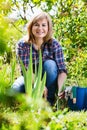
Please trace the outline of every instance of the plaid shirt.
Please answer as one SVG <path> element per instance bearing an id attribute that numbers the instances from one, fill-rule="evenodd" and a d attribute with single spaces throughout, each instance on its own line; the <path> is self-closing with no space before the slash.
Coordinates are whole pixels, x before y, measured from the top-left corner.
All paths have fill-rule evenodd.
<path id="1" fill-rule="evenodd" d="M 47 59 L 51 59 L 55 61 L 58 67 L 59 72 L 65 71 L 63 72 L 67 73 L 66 67 L 65 66 L 63 53 L 61 45 L 54 39 L 52 39 L 52 43 L 46 43 L 42 44 L 41 48 L 42 54 L 42 60 L 43 62 L 47 60 Z M 27 70 L 29 62 L 30 50 L 31 44 L 28 44 L 23 41 L 25 40 L 20 40 L 17 45 L 17 51 L 16 49 L 17 57 L 20 57 L 23 62 L 25 67 L 26 67 Z M 38 65 L 39 61 L 39 51 L 35 49 L 34 45 L 32 43 L 32 56 L 33 66 L 36 62 Z"/>

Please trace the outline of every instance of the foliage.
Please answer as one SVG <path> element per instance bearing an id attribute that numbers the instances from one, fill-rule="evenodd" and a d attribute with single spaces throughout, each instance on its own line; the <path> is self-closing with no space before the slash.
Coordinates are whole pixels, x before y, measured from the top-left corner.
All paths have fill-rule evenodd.
<path id="1" fill-rule="evenodd" d="M 30 59 L 29 57 L 30 60 L 28 69 L 27 71 L 23 64 L 21 60 L 20 61 L 21 64 L 24 77 L 25 85 L 25 91 L 29 97 L 33 98 L 35 100 L 39 99 L 40 100 L 42 98 L 44 90 L 46 79 L 46 72 L 44 75 L 42 79 L 42 58 L 41 49 L 39 52 L 39 61 L 38 74 L 37 73 L 37 69 L 35 73 L 35 74 L 34 78 L 35 76 L 34 84 L 32 84 L 33 79 L 32 81 L 33 74 L 32 61 L 32 47 L 31 45 L 30 54 Z"/>
<path id="2" fill-rule="evenodd" d="M 0 55 L 4 57 L 3 62 L 8 62 L 9 63 L 12 57 L 13 56 L 15 56 L 13 54 L 15 50 L 15 44 L 18 37 L 19 39 L 19 36 L 15 34 L 19 32 L 14 28 L 13 29 L 11 24 L 10 24 L 8 19 L 3 17 L 1 14 L 0 21 L 0 36 L 1 34 L 0 41 Z"/>
<path id="3" fill-rule="evenodd" d="M 39 109 L 37 106 L 33 101 L 28 102 L 28 104 L 24 103 L 26 101 L 22 98 L 24 97 L 21 97 L 21 101 L 17 99 L 16 102 L 19 101 L 20 105 L 17 105 L 15 110 L 14 108 L 12 112 L 12 108 L 8 107 L 8 109 L 7 109 L 1 113 L 0 114 L 0 128 L 1 130 L 6 129 L 13 130 L 17 129 L 18 130 L 22 129 L 29 130 L 29 129 L 31 130 L 35 129 L 36 130 L 42 129 L 49 130 L 47 129 L 54 130 L 52 129 L 57 130 L 69 129 L 71 130 L 75 129 L 80 130 L 83 128 L 83 130 L 86 130 L 87 126 L 87 120 L 86 122 L 87 112 L 81 111 L 80 113 L 79 111 L 77 112 L 69 111 L 68 113 L 68 109 L 64 109 L 63 111 L 59 110 L 60 111 L 52 112 L 52 111 L 49 106 L 45 105 L 47 104 L 42 105 L 41 101 L 39 105 Z M 14 100 L 15 102 L 15 99 Z"/>
<path id="4" fill-rule="evenodd" d="M 47 12 L 51 15 L 53 23 L 53 25 L 54 37 L 58 39 L 58 40 L 62 46 L 63 47 L 66 64 L 68 72 L 68 79 L 70 80 L 68 84 L 68 80 L 67 83 L 67 85 L 71 85 L 78 82 L 79 85 L 85 86 L 87 85 L 86 83 L 82 83 L 82 78 L 84 81 L 87 80 L 87 73 L 86 69 L 87 61 L 87 38 L 86 33 L 87 35 L 87 2 L 83 0 L 61 0 L 58 1 L 54 0 L 46 0 L 48 1 L 42 0 L 43 1 L 36 0 L 30 1 L 24 0 L 20 1 L 16 0 L 18 1 L 9 1 L 9 5 L 10 3 L 12 5 L 10 9 L 10 11 L 6 11 L 9 12 L 18 14 L 17 17 L 12 19 L 10 17 L 10 27 L 6 26 L 5 25 L 2 31 L 1 29 L 2 35 L 0 41 L 2 41 L 3 45 L 1 47 L 4 53 L 6 49 L 6 51 L 8 55 L 5 55 L 5 57 L 9 57 L 11 50 L 13 50 L 13 49 L 18 38 L 25 34 L 26 30 L 24 30 L 23 26 L 25 25 L 28 20 L 30 20 L 32 14 L 35 13 L 36 9 L 37 7 L 38 9 L 37 10 L 38 12 L 40 8 L 41 9 Z M 6 48 L 7 45 L 11 48 L 7 49 Z M 80 63 L 80 69 L 78 66 Z M 7 34 L 7 29 L 8 27 L 8 32 Z M 13 12 L 12 10 L 13 8 L 14 10 Z M 4 23 L 2 19 L 1 21 Z M 7 15 L 4 13 L 3 13 L 3 14 Z M 6 32 L 6 34 L 3 33 Z M 21 9 L 22 11 L 19 10 Z M 14 34 L 19 34 L 17 35 Z M 29 11 L 29 15 L 28 13 Z M 9 40 L 9 44 L 8 42 Z"/>
<path id="5" fill-rule="evenodd" d="M 0 5 L 0 56 L 4 57 L 3 58 L 2 60 L 5 64 L 6 62 L 10 63 L 10 61 L 13 55 L 13 53 L 15 50 L 15 44 L 19 38 L 21 34 L 17 29 L 17 28 L 15 29 L 14 25 L 13 27 L 14 23 L 13 25 L 14 20 L 10 19 L 9 20 L 8 13 L 10 12 L 11 6 L 11 1 L 7 1 L 1 0 Z M 16 35 L 17 34 L 19 35 Z"/>
<path id="6" fill-rule="evenodd" d="M 87 80 L 87 71 L 86 67 L 87 63 L 87 56 L 86 52 L 87 48 L 87 35 L 86 37 L 87 29 L 87 17 L 86 12 L 87 14 L 87 9 L 85 3 L 81 1 L 64 1 L 63 0 L 58 2 L 58 5 L 61 5 L 57 7 L 57 9 L 59 13 L 57 14 L 56 15 L 55 19 L 53 19 L 54 25 L 54 36 L 59 40 L 62 45 L 64 50 L 64 54 L 68 71 L 68 77 L 71 81 L 71 86 L 73 81 L 73 84 L 77 83 L 78 85 L 87 86 L 87 84 L 86 83 L 82 83 L 84 78 L 84 81 Z M 64 4 L 62 3 L 64 2 Z"/>
<path id="7" fill-rule="evenodd" d="M 15 130 L 15 129 L 19 130 L 24 128 L 28 130 L 30 129 L 33 130 L 35 127 L 38 130 L 39 128 L 44 127 L 46 123 L 50 120 L 50 115 L 52 111 L 48 104 L 42 100 L 38 100 L 38 103 L 31 99 L 26 97 L 25 95 L 20 95 L 22 94 L 17 95 L 14 97 L 10 97 L 7 95 L 5 95 L 0 93 L 0 129 L 3 129 L 5 128 Z M 31 123 L 32 121 L 32 125 Z M 42 123 L 43 121 L 43 125 Z M 2 127 L 4 126 L 4 128 Z"/>
<path id="8" fill-rule="evenodd" d="M 0 67 L 0 92 L 4 92 L 5 89 L 9 87 L 10 79 L 9 75 L 10 73 L 10 68 L 8 64 L 3 65 L 1 62 Z"/>
<path id="9" fill-rule="evenodd" d="M 0 54 L 3 54 L 6 49 L 7 49 L 6 46 L 6 40 L 8 39 L 4 38 L 2 38 L 6 36 L 6 30 L 8 27 L 6 23 L 5 22 L 4 18 L 2 17 L 0 17 L 0 21 L 3 21 L 2 22 L 2 23 L 0 22 L 0 30 L 1 34 L 0 41 Z M 4 24 L 4 28 L 2 25 L 3 22 Z"/>
<path id="10" fill-rule="evenodd" d="M 25 26 L 24 26 L 28 20 L 30 20 L 31 16 L 34 12 L 35 7 L 39 8 L 37 10 L 41 9 L 44 10 L 50 14 L 52 18 L 53 24 L 54 37 L 58 39 L 63 48 L 66 63 L 68 71 L 68 78 L 66 84 L 66 86 L 73 86 L 73 84 L 85 87 L 86 85 L 87 87 L 87 35 L 86 37 L 87 31 L 87 0 L 57 0 L 59 1 L 53 0 L 41 0 L 43 1 L 35 0 L 31 1 L 25 0 L 14 0 L 16 1 L 8 0 L 1 0 L 0 2 L 0 130 L 24 130 L 22 129 L 28 130 L 32 130 L 36 129 L 37 130 L 42 129 L 49 130 L 60 130 L 67 129 L 72 130 L 74 129 L 78 130 L 82 129 L 85 130 L 87 129 L 87 112 L 85 111 L 76 112 L 72 111 L 69 111 L 66 109 L 53 112 L 49 106 L 44 100 L 38 100 L 38 103 L 27 96 L 21 94 L 14 96 L 9 96 L 4 94 L 10 86 L 15 78 L 18 75 L 16 70 L 18 70 L 17 65 L 14 74 L 14 64 L 12 64 L 12 70 L 11 68 L 7 62 L 7 61 L 12 62 L 11 59 L 15 56 L 14 51 L 15 53 L 15 45 L 18 39 L 26 33 Z M 17 14 L 17 17 L 10 18 L 10 13 Z M 5 65 L 1 61 L 4 61 Z M 10 73 L 12 74 L 10 78 Z M 28 10 L 28 9 L 28 8 L 32 10 Z M 15 12 L 17 13 L 12 13 Z"/>
<path id="11" fill-rule="evenodd" d="M 86 122 L 86 115 L 84 115 L 84 111 L 80 112 L 70 112 L 66 113 L 65 109 L 62 114 L 61 112 L 60 116 L 58 111 L 58 115 L 57 112 L 55 115 L 57 116 L 54 116 L 54 117 L 51 121 L 48 126 L 50 126 L 47 128 L 50 128 L 52 130 L 52 129 L 59 130 L 67 129 L 72 130 L 74 129 L 79 130 L 83 128 L 85 130 L 86 130 L 87 123 Z M 80 123 L 81 122 L 83 123 Z"/>
<path id="12" fill-rule="evenodd" d="M 10 83 L 11 81 L 10 85 L 12 85 L 14 81 L 15 70 L 16 66 L 16 60 L 15 58 L 13 62 L 11 62 L 11 72 L 10 77 L 11 75 L 10 80 L 11 80 Z"/>
<path id="13" fill-rule="evenodd" d="M 7 9 L 8 9 L 7 13 L 4 13 L 3 9 L 1 9 L 1 15 L 0 19 L 1 23 L 5 23 L 0 28 L 1 35 L 0 39 L 1 43 L 0 51 L 1 55 L 4 54 L 5 59 L 10 62 L 10 61 L 12 54 L 11 54 L 13 50 L 14 53 L 15 44 L 20 37 L 25 34 L 26 30 L 24 30 L 23 26 L 25 25 L 28 20 L 30 20 L 31 16 L 36 10 L 36 9 L 34 8 L 38 8 L 37 11 L 39 11 L 39 9 L 45 10 L 47 12 L 51 15 L 53 23 L 54 37 L 57 38 L 61 45 L 62 45 L 64 52 L 65 59 L 68 71 L 68 79 L 71 80 L 68 85 L 71 85 L 78 82 L 79 85 L 85 86 L 87 85 L 86 83 L 82 83 L 82 78 L 84 81 L 87 80 L 87 73 L 86 69 L 87 61 L 87 36 L 86 37 L 87 31 L 87 6 L 87 2 L 83 0 L 61 0 L 63 1 L 50 0 L 47 1 L 43 0 L 42 1 L 36 0 L 30 1 L 24 0 L 20 1 L 9 1 L 9 5 L 11 5 L 10 11 L 8 7 Z M 18 14 L 18 17 L 11 19 L 13 18 L 10 18 L 9 23 L 6 24 L 3 16 L 11 13 L 11 12 Z M 2 0 L 2 2 L 0 4 L 2 6 L 4 0 Z M 22 14 L 20 10 L 20 9 L 22 6 Z M 13 11 L 12 11 L 12 7 L 15 10 Z M 81 65 L 78 67 L 79 63 Z M 5 6 L 7 5 L 4 2 Z M 9 58 L 9 59 L 6 58 L 10 57 Z M 31 11 L 27 11 L 28 10 L 29 10 Z M 17 11 L 18 13 L 15 12 Z M 17 34 L 19 35 L 14 35 Z M 16 7 L 16 11 L 15 9 Z"/>
<path id="14" fill-rule="evenodd" d="M 20 75 L 20 70 L 18 68 L 18 64 L 17 66 L 16 60 L 14 57 L 11 61 L 11 64 L 6 63 L 8 64 L 3 64 L 3 62 L 0 62 L 0 92 L 5 92 L 6 90 L 6 89 L 10 88 L 15 79 Z"/>

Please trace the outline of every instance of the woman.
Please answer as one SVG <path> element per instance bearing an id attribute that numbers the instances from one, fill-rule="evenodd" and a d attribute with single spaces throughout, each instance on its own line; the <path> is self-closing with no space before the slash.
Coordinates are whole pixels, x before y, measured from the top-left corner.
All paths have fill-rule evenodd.
<path id="1" fill-rule="evenodd" d="M 47 76 L 46 81 L 47 99 L 50 104 L 53 105 L 55 98 L 55 94 L 57 87 L 58 89 L 58 93 L 60 97 L 61 93 L 62 87 L 67 75 L 66 66 L 65 68 L 63 53 L 62 49 L 60 45 L 56 40 L 52 38 L 52 22 L 50 16 L 45 12 L 41 12 L 35 16 L 30 20 L 28 25 L 27 30 L 28 33 L 26 38 L 20 40 L 18 44 L 17 45 L 17 56 L 19 56 L 23 62 L 27 70 L 27 68 L 29 63 L 30 47 L 32 43 L 32 51 L 33 65 L 33 69 L 36 61 L 37 65 L 38 65 L 39 59 L 39 50 L 41 49 L 42 55 L 42 59 L 43 67 L 42 65 L 43 70 L 43 74 L 46 71 Z M 24 84 L 23 75 L 22 77 L 17 79 L 13 85 L 12 87 L 17 91 L 22 92 L 24 92 Z M 20 83 L 21 84 L 17 86 L 16 83 L 18 80 Z"/>

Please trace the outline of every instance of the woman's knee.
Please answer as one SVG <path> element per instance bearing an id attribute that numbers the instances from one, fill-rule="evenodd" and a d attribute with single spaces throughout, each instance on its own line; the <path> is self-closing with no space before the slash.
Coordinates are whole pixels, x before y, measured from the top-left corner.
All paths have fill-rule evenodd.
<path id="1" fill-rule="evenodd" d="M 58 68 L 56 62 L 53 60 L 46 60 L 43 65 L 43 69 L 44 73 L 45 71 L 50 74 L 53 73 L 51 74 L 56 74 L 56 76 L 58 72 Z"/>
<path id="2" fill-rule="evenodd" d="M 22 77 L 21 75 L 20 77 L 16 79 L 12 86 L 12 89 L 18 92 L 25 92 L 24 79 L 23 75 Z"/>
<path id="3" fill-rule="evenodd" d="M 55 61 L 51 60 L 48 60 L 44 62 L 43 67 L 43 73 L 46 72 L 46 84 L 47 88 L 52 87 L 50 86 L 55 86 L 57 82 L 58 73 L 58 69 Z"/>

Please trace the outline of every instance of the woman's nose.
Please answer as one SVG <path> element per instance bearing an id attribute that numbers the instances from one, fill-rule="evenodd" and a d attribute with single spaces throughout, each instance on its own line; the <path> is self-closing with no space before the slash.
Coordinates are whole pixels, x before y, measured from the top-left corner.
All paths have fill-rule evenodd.
<path id="1" fill-rule="evenodd" d="M 42 29 L 42 25 L 39 25 L 38 28 L 41 29 Z"/>

